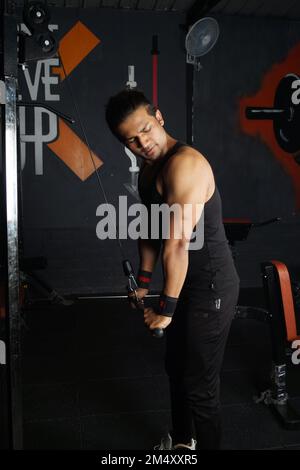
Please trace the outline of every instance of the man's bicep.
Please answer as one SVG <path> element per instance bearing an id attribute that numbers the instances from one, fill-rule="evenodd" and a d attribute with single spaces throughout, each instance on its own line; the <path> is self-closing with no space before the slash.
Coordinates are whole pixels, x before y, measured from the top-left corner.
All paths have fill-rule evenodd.
<path id="1" fill-rule="evenodd" d="M 170 166 L 166 180 L 165 189 L 166 201 L 169 205 L 175 203 L 184 204 L 205 203 L 210 181 L 210 174 L 209 167 L 201 162 L 190 159 L 183 160 L 174 162 L 172 166 Z"/>
<path id="2" fill-rule="evenodd" d="M 181 233 L 183 239 L 189 239 L 195 226 L 201 217 L 208 190 L 209 179 L 204 176 L 204 174 L 197 171 L 192 171 L 186 172 L 184 168 L 182 168 L 180 173 L 174 173 L 169 180 L 169 186 L 166 193 L 166 201 L 169 206 L 174 208 L 174 213 L 178 215 L 173 217 L 173 222 L 171 219 L 171 224 L 174 224 L 175 233 Z"/>

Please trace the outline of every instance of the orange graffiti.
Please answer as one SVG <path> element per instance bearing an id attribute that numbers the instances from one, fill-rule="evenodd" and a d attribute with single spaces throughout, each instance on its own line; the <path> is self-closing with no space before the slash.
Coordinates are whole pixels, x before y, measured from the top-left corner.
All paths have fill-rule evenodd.
<path id="1" fill-rule="evenodd" d="M 87 146 L 69 127 L 61 118 L 58 120 L 59 136 L 56 141 L 48 144 L 48 147 L 84 182 L 91 174 L 104 163 L 92 152 L 93 164 L 89 150 Z"/>
<path id="2" fill-rule="evenodd" d="M 96 46 L 101 42 L 99 38 L 92 33 L 84 24 L 78 21 L 64 37 L 60 40 L 59 47 L 59 53 L 67 75 L 69 75 Z M 63 66 L 52 68 L 53 73 L 60 76 L 61 82 L 65 77 Z"/>
<path id="3" fill-rule="evenodd" d="M 247 120 L 244 110 L 248 107 L 257 107 L 261 106 L 268 107 L 273 107 L 276 90 L 281 79 L 290 72 L 300 76 L 300 43 L 291 50 L 286 58 L 283 62 L 273 65 L 271 69 L 264 75 L 260 89 L 255 95 L 241 98 L 239 105 L 239 118 L 242 131 L 249 135 L 259 137 L 270 149 L 292 180 L 295 191 L 297 209 L 300 209 L 300 167 L 295 161 L 292 155 L 282 150 L 276 140 L 273 129 L 273 122 L 270 120 Z"/>
<path id="4" fill-rule="evenodd" d="M 58 121 L 58 132 L 59 136 L 57 140 L 47 145 L 83 182 L 86 179 L 103 164 L 102 160 L 92 152 L 93 162 L 87 146 L 65 122 L 60 119 Z M 100 43 L 100 39 L 95 36 L 85 25 L 78 21 L 64 37 L 60 40 L 59 49 L 59 54 L 64 67 L 53 67 L 52 72 L 60 76 L 60 82 L 65 78 L 64 68 L 67 76 L 76 68 L 79 64 L 91 51 L 95 47 Z"/>

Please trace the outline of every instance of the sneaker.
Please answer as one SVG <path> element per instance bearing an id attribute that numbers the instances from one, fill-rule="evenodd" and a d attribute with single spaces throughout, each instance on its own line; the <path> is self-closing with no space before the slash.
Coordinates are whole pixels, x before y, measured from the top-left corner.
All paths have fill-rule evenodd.
<path id="1" fill-rule="evenodd" d="M 173 446 L 172 438 L 169 432 L 166 436 L 161 439 L 161 443 L 155 446 L 154 445 L 154 450 L 172 450 L 184 448 L 185 449 L 192 450 L 196 450 L 196 440 L 192 438 L 190 443 L 188 444 L 179 443 Z"/>
<path id="2" fill-rule="evenodd" d="M 190 450 L 196 450 L 196 440 L 192 438 L 190 443 L 189 444 L 185 444 L 179 443 L 175 445 L 174 445 L 173 449 L 179 449 L 184 448 Z"/>

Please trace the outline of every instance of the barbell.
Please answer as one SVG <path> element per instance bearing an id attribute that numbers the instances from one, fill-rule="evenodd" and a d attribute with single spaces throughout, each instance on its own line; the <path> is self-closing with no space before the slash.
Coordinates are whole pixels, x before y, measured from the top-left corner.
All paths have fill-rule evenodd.
<path id="1" fill-rule="evenodd" d="M 283 77 L 280 81 L 275 94 L 274 101 L 274 107 L 247 107 L 245 113 L 247 118 L 253 120 L 273 120 L 273 127 L 275 136 L 278 144 L 285 152 L 292 153 L 297 153 L 300 149 L 300 106 L 294 103 L 292 98 L 295 93 L 295 86 L 293 87 L 294 82 L 298 80 L 300 85 L 300 78 L 295 74 L 291 73 Z"/>

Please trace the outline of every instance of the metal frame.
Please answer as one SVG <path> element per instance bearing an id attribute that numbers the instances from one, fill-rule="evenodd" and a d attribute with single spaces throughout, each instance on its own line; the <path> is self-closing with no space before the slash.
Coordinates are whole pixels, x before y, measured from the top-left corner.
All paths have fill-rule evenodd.
<path id="1" fill-rule="evenodd" d="M 5 188 L 5 207 L 6 223 L 4 227 L 6 231 L 6 290 L 7 294 L 6 305 L 6 325 L 7 353 L 6 376 L 8 391 L 8 408 L 9 415 L 8 419 L 9 447 L 13 449 L 22 449 L 23 443 L 23 431 L 21 364 L 21 322 L 19 304 L 19 238 L 18 207 L 18 162 L 17 139 L 17 109 L 16 105 L 17 95 L 17 75 L 18 71 L 17 44 L 17 20 L 13 1 L 7 0 L 1 10 L 3 61 L 1 75 L 4 85 L 4 107 L 2 127 L 4 141 L 3 150 L 3 184 Z"/>

